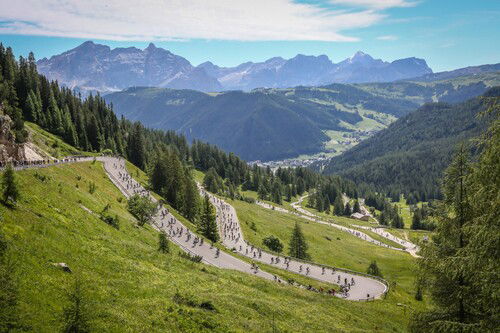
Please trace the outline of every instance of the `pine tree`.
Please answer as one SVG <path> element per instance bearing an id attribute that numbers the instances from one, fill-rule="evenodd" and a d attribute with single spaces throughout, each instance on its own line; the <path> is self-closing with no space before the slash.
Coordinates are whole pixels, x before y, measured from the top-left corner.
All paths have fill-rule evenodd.
<path id="1" fill-rule="evenodd" d="M 384 225 L 388 225 L 388 221 L 387 220 L 388 218 L 386 213 L 385 210 L 383 210 L 380 215 L 379 220 L 379 224 Z"/>
<path id="2" fill-rule="evenodd" d="M 499 115 L 500 111 L 499 98 L 494 98 L 491 103 L 489 113 L 496 117 L 489 129 L 480 139 L 480 146 L 482 150 L 477 163 L 473 165 L 469 181 L 470 187 L 469 191 L 472 212 L 471 222 L 465 230 L 465 237 L 468 242 L 466 247 L 461 253 L 464 257 L 468 274 L 475 276 L 470 281 L 476 293 L 472 307 L 476 310 L 474 319 L 479 325 L 482 332 L 498 330 L 500 307 L 500 285 L 498 277 L 500 270 L 500 215 L 499 211 L 500 203 L 499 191 L 500 187 L 500 122 Z"/>
<path id="3" fill-rule="evenodd" d="M 324 210 L 324 202 L 320 196 L 318 195 L 320 194 L 316 194 L 315 197 L 315 209 L 319 212 L 323 212 Z"/>
<path id="4" fill-rule="evenodd" d="M 295 258 L 306 260 L 311 259 L 307 252 L 308 246 L 299 224 L 296 223 L 291 236 L 289 247 L 289 255 Z"/>
<path id="5" fill-rule="evenodd" d="M 34 122 L 38 121 L 38 112 L 36 101 L 36 97 L 32 90 L 31 92 L 30 90 L 26 104 L 26 108 L 25 106 L 26 114 L 26 120 Z"/>
<path id="6" fill-rule="evenodd" d="M 165 232 L 161 231 L 159 234 L 159 244 L 158 251 L 162 252 L 163 253 L 169 253 L 170 251 L 169 241 Z"/>
<path id="7" fill-rule="evenodd" d="M 404 228 L 404 223 L 401 216 L 396 212 L 395 212 L 392 219 L 391 223 L 391 227 L 401 229 L 399 228 Z"/>
<path id="8" fill-rule="evenodd" d="M 11 205 L 11 206 L 15 205 L 16 201 L 19 199 L 20 195 L 18 188 L 15 172 L 11 165 L 9 164 L 3 174 L 2 183 L 2 190 L 3 200 L 6 205 Z"/>
<path id="9" fill-rule="evenodd" d="M 166 191 L 165 190 L 168 185 L 167 183 L 168 177 L 167 162 L 163 154 L 159 154 L 155 160 L 151 169 L 150 168 L 149 180 L 149 184 L 152 190 L 161 195 L 164 195 Z"/>
<path id="10" fill-rule="evenodd" d="M 277 180 L 273 182 L 272 189 L 272 198 L 271 198 L 273 202 L 281 205 L 282 203 L 282 197 L 281 188 L 281 184 Z"/>
<path id="11" fill-rule="evenodd" d="M 324 204 L 323 205 L 324 211 L 328 214 L 330 211 L 330 202 L 327 196 L 325 196 L 323 200 Z"/>
<path id="12" fill-rule="evenodd" d="M 185 201 L 183 207 L 183 216 L 189 220 L 193 222 L 195 221 L 199 213 L 199 203 L 200 197 L 196 183 L 191 179 L 186 179 L 187 183 L 185 187 L 185 194 L 184 199 Z"/>
<path id="13" fill-rule="evenodd" d="M 341 195 L 337 195 L 334 202 L 334 211 L 335 215 L 340 216 L 344 214 L 344 206 L 342 200 Z"/>
<path id="14" fill-rule="evenodd" d="M 367 270 L 367 273 L 374 276 L 383 277 L 383 276 L 376 262 L 377 261 L 372 261 L 369 266 Z"/>
<path id="15" fill-rule="evenodd" d="M 143 133 L 142 126 L 138 124 L 135 124 L 130 134 L 129 133 L 128 154 L 129 160 L 135 165 L 144 170 L 146 163 L 146 152 L 145 141 Z M 98 143 L 96 141 L 93 145 L 94 148 L 98 147 Z M 98 127 L 97 122 L 94 126 Z M 98 133 L 97 137 L 101 136 Z"/>
<path id="16" fill-rule="evenodd" d="M 291 202 L 292 200 L 292 195 L 293 197 L 292 191 L 293 193 L 292 187 L 291 185 L 287 185 L 285 188 L 286 194 L 285 192 L 286 196 L 286 201 Z"/>
<path id="17" fill-rule="evenodd" d="M 425 325 L 427 332 L 455 331 L 460 332 L 471 329 L 470 324 L 479 314 L 475 305 L 477 301 L 477 292 L 471 282 L 475 273 L 465 270 L 468 265 L 465 259 L 465 248 L 468 242 L 466 227 L 472 216 L 472 207 L 468 196 L 469 186 L 467 180 L 471 170 L 469 159 L 466 148 L 462 145 L 445 173 L 444 186 L 445 199 L 441 208 L 441 214 L 437 228 L 432 240 L 423 250 L 423 258 L 420 262 L 420 268 L 432 297 L 437 306 L 436 310 L 419 314 L 412 323 L 412 331 L 417 332 L 422 332 Z"/>
<path id="18" fill-rule="evenodd" d="M 495 116 L 491 126 L 480 140 L 481 153 L 477 162 L 471 165 L 464 147 L 461 147 L 445 175 L 444 187 L 445 201 L 439 208 L 444 211 L 438 222 L 436 232 L 432 242 L 424 249 L 420 267 L 422 275 L 426 280 L 432 298 L 437 307 L 430 311 L 419 313 L 412 318 L 410 328 L 412 332 L 439 332 L 443 331 L 456 332 L 496 332 L 498 328 L 500 304 L 498 272 L 500 272 L 500 218 L 498 209 L 500 202 L 498 191 L 500 187 L 500 126 L 498 98 L 492 101 L 490 112 Z"/>
<path id="19" fill-rule="evenodd" d="M 264 185 L 262 183 L 258 188 L 258 198 L 261 200 L 267 200 L 267 196 L 268 194 L 266 189 Z"/>
<path id="20" fill-rule="evenodd" d="M 213 242 L 217 242 L 219 240 L 219 236 L 217 228 L 216 218 L 215 214 L 214 209 L 211 203 L 210 203 L 208 195 L 205 195 L 203 203 L 202 212 L 200 219 L 200 231 L 205 237 Z"/>
<path id="21" fill-rule="evenodd" d="M 90 327 L 91 308 L 88 303 L 87 299 L 84 295 L 81 283 L 78 279 L 75 282 L 74 288 L 68 293 L 69 303 L 63 308 L 63 314 L 64 318 L 63 325 L 63 332 L 72 333 L 86 333 L 92 331 Z"/>
<path id="22" fill-rule="evenodd" d="M 351 208 L 349 202 L 348 202 L 345 204 L 344 211 L 343 215 L 346 216 L 350 216 L 352 213 Z"/>
<path id="23" fill-rule="evenodd" d="M 301 195 L 305 192 L 306 188 L 304 180 L 301 178 L 300 177 L 297 183 L 297 194 L 300 195 Z"/>
<path id="24" fill-rule="evenodd" d="M 412 220 L 411 229 L 416 230 L 422 229 L 421 228 L 421 218 L 422 220 L 421 214 L 419 209 L 416 209 L 413 215 Z"/>
<path id="25" fill-rule="evenodd" d="M 204 178 L 203 183 L 204 188 L 210 192 L 215 193 L 222 193 L 224 189 L 223 186 L 223 182 L 221 178 L 217 172 L 215 168 L 211 167 L 205 174 Z"/>

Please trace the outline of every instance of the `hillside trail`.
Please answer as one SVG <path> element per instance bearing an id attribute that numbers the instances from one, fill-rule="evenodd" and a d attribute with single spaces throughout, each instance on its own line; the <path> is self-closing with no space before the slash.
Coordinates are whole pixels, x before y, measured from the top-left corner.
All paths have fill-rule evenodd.
<path id="1" fill-rule="evenodd" d="M 217 220 L 222 242 L 227 248 L 233 251 L 249 258 L 256 262 L 261 262 L 269 265 L 324 282 L 339 285 L 344 285 L 353 283 L 345 297 L 352 300 L 365 300 L 378 298 L 386 292 L 387 287 L 383 282 L 368 276 L 359 273 L 344 269 L 331 267 L 287 257 L 258 248 L 248 242 L 244 238 L 236 211 L 232 205 L 208 192 L 203 192 L 209 196 L 210 200 L 215 206 L 217 210 Z"/>
<path id="2" fill-rule="evenodd" d="M 373 232 L 387 239 L 402 245 L 405 249 L 394 247 L 377 240 L 365 233 L 356 229 L 350 228 L 331 222 L 325 221 L 315 214 L 302 208 L 302 201 L 309 195 L 307 194 L 302 196 L 295 202 L 291 203 L 291 206 L 296 210 L 294 211 L 271 205 L 258 200 L 256 202 L 259 206 L 280 212 L 292 214 L 317 223 L 331 226 L 345 232 L 347 232 L 363 240 L 382 247 L 400 251 L 404 251 L 415 257 L 421 257 L 417 254 L 420 249 L 417 245 L 412 243 L 406 239 L 402 239 L 386 231 L 382 228 L 354 225 L 357 229 L 358 228 Z"/>
<path id="3" fill-rule="evenodd" d="M 232 269 L 269 280 L 280 282 L 285 282 L 276 276 L 258 268 L 257 261 L 285 270 L 337 286 L 346 283 L 352 284 L 347 294 L 335 293 L 336 296 L 356 301 L 382 298 L 388 288 L 385 281 L 361 273 L 338 268 L 332 268 L 312 263 L 308 263 L 292 259 L 288 260 L 288 270 L 285 266 L 285 257 L 280 257 L 273 265 L 270 258 L 276 259 L 277 255 L 258 249 L 244 240 L 234 208 L 224 201 L 205 191 L 216 208 L 218 226 L 223 245 L 255 261 L 250 264 L 226 252 L 220 250 L 209 242 L 204 240 L 178 219 L 143 187 L 140 183 L 133 179 L 127 171 L 124 159 L 115 157 L 71 157 L 57 160 L 42 160 L 16 164 L 15 169 L 19 170 L 33 168 L 40 168 L 78 162 L 87 162 L 95 160 L 103 162 L 105 171 L 112 183 L 128 198 L 134 195 L 146 196 L 152 201 L 158 204 L 157 212 L 152 219 L 152 225 L 156 230 L 166 233 L 172 241 L 188 254 L 202 257 L 202 262 L 224 269 Z M 233 236 L 236 232 L 240 233 L 236 240 Z"/>

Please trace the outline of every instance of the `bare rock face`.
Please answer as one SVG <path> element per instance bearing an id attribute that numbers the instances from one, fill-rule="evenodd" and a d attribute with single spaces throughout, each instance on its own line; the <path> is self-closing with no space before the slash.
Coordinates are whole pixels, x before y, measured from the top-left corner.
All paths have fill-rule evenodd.
<path id="1" fill-rule="evenodd" d="M 96 91 L 103 92 L 109 92 L 118 91 L 133 86 L 163 87 L 179 89 L 194 89 L 202 91 L 220 91 L 222 87 L 217 79 L 208 75 L 203 69 L 192 66 L 190 62 L 184 58 L 176 55 L 167 50 L 157 47 L 151 43 L 144 51 L 133 47 L 112 49 L 108 46 L 87 41 L 79 46 L 61 54 L 53 56 L 49 59 L 44 58 L 37 62 L 38 71 L 52 80 L 56 80 L 72 89 L 77 89 L 85 93 Z"/>
<path id="2" fill-rule="evenodd" d="M 15 143 L 15 137 L 11 130 L 12 122 L 11 118 L 8 115 L 0 114 L 0 162 L 21 161 L 26 160 L 25 145 L 21 144 Z M 1 112 L 1 106 L 0 109 Z"/>

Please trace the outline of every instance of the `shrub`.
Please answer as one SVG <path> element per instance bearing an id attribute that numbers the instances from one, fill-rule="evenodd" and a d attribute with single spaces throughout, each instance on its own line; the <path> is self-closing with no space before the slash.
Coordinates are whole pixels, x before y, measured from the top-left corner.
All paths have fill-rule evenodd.
<path id="1" fill-rule="evenodd" d="M 89 183 L 89 192 L 90 194 L 94 194 L 96 190 L 97 186 L 96 188 L 95 181 L 94 183 L 93 181 Z"/>
<path id="2" fill-rule="evenodd" d="M 133 195 L 128 201 L 127 207 L 129 211 L 138 221 L 138 225 L 142 226 L 147 223 L 149 223 L 156 212 L 156 204 L 152 202 L 149 198 L 137 195 Z"/>
<path id="3" fill-rule="evenodd" d="M 34 177 L 42 182 L 47 182 L 49 179 L 49 177 L 45 175 L 43 175 L 37 172 L 35 172 Z"/>
<path id="4" fill-rule="evenodd" d="M 271 250 L 278 253 L 281 253 L 283 250 L 284 245 L 282 243 L 277 237 L 271 235 L 271 236 L 266 237 L 263 241 L 263 244 L 269 248 Z"/>
<path id="5" fill-rule="evenodd" d="M 250 229 L 254 231 L 255 232 L 257 232 L 257 227 L 254 221 L 252 221 L 250 225 Z"/>
<path id="6" fill-rule="evenodd" d="M 203 256 L 196 255 L 192 255 L 189 253 L 185 253 L 187 252 L 180 251 L 179 254 L 181 257 L 189 260 L 196 263 L 200 263 L 202 261 L 203 257 Z"/>
<path id="7" fill-rule="evenodd" d="M 253 198 L 244 196 L 241 196 L 241 200 L 251 204 L 253 204 L 257 201 Z"/>
<path id="8" fill-rule="evenodd" d="M 383 276 L 376 262 L 377 261 L 372 261 L 369 266 L 367 270 L 367 273 L 374 276 L 383 277 Z"/>

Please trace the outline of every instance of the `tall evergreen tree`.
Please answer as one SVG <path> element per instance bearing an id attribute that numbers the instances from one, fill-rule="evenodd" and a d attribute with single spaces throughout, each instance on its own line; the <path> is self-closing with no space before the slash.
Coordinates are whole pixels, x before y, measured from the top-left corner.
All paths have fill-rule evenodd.
<path id="1" fill-rule="evenodd" d="M 294 228 L 292 234 L 289 245 L 289 256 L 296 258 L 306 260 L 311 259 L 307 251 L 308 247 L 305 237 L 302 232 L 300 225 L 296 223 Z"/>
<path id="2" fill-rule="evenodd" d="M 344 207 L 342 199 L 340 195 L 337 195 L 334 202 L 334 214 L 338 216 L 340 216 L 344 214 Z"/>
<path id="3" fill-rule="evenodd" d="M 466 148 L 462 144 L 451 164 L 446 171 L 444 181 L 444 202 L 441 208 L 442 213 L 439 217 L 438 226 L 432 240 L 423 250 L 423 258 L 420 262 L 420 267 L 426 279 L 426 283 L 437 308 L 428 312 L 420 314 L 417 320 L 413 322 L 413 332 L 423 332 L 423 324 L 428 332 L 464 332 L 470 330 L 478 311 L 474 306 L 476 295 L 476 291 L 471 281 L 474 277 L 466 270 L 467 264 L 464 260 L 464 249 L 468 241 L 466 233 L 466 225 L 472 217 L 472 207 L 468 196 L 469 188 L 467 181 L 471 168 Z"/>
<path id="4" fill-rule="evenodd" d="M 218 234 L 216 218 L 214 209 L 211 203 L 210 203 L 208 195 L 205 195 L 203 203 L 202 212 L 200 219 L 200 231 L 205 237 L 213 242 L 217 242 L 219 239 L 219 234 Z"/>
<path id="5" fill-rule="evenodd" d="M 421 223 L 422 217 L 419 209 L 416 209 L 414 213 L 412 219 L 411 229 L 416 230 L 422 229 L 421 228 L 422 224 Z"/>
<path id="6" fill-rule="evenodd" d="M 282 199 L 281 186 L 279 182 L 280 181 L 275 180 L 273 183 L 272 188 L 271 198 L 273 202 L 278 204 L 282 204 Z"/>
<path id="7" fill-rule="evenodd" d="M 350 216 L 352 213 L 351 207 L 349 202 L 347 202 L 344 207 L 344 216 Z"/>
<path id="8" fill-rule="evenodd" d="M 267 200 L 268 193 L 264 185 L 262 184 L 261 184 L 258 189 L 258 198 L 261 200 Z"/>
<path id="9" fill-rule="evenodd" d="M 143 136 L 142 126 L 138 124 L 135 124 L 132 129 L 131 133 L 129 133 L 128 154 L 130 161 L 137 166 L 142 169 L 144 169 L 146 165 L 146 148 L 144 140 L 144 134 Z M 93 145 L 98 146 L 98 144 L 96 143 Z"/>
<path id="10" fill-rule="evenodd" d="M 69 303 L 63 309 L 64 322 L 63 320 L 63 332 L 70 333 L 85 333 L 93 331 L 90 326 L 91 314 L 91 308 L 86 297 L 84 296 L 82 286 L 80 280 L 76 279 L 74 287 L 68 294 Z"/>
<path id="11" fill-rule="evenodd" d="M 429 311 L 420 313 L 413 317 L 410 326 L 411 332 L 498 332 L 500 308 L 500 282 L 497 277 L 500 270 L 500 214 L 498 210 L 500 203 L 499 189 L 500 185 L 500 126 L 498 98 L 494 98 L 490 111 L 496 117 L 487 132 L 480 138 L 481 152 L 478 162 L 470 165 L 465 148 L 461 147 L 446 173 L 444 184 L 445 199 L 442 205 L 443 215 L 439 217 L 436 233 L 432 243 L 425 247 L 420 265 L 422 276 L 428 280 L 429 291 L 437 307 Z"/>
<path id="12" fill-rule="evenodd" d="M 316 194 L 315 197 L 315 207 L 318 212 L 323 212 L 324 210 L 324 202 L 322 198 L 321 198 L 319 194 Z"/>
<path id="13" fill-rule="evenodd" d="M 199 207 L 200 197 L 197 186 L 194 180 L 187 178 L 186 181 L 184 200 L 183 210 L 182 211 L 184 217 L 191 221 L 195 221 L 199 213 Z"/>
<path id="14" fill-rule="evenodd" d="M 286 201 L 290 202 L 292 201 L 293 193 L 293 186 L 291 185 L 287 185 L 285 188 Z"/>
<path id="15" fill-rule="evenodd" d="M 500 271 L 500 197 L 499 193 L 500 185 L 500 106 L 499 99 L 495 98 L 492 102 L 489 112 L 493 114 L 495 118 L 487 132 L 482 136 L 480 142 L 482 150 L 478 162 L 473 165 L 469 181 L 470 202 L 474 203 L 471 207 L 471 222 L 465 230 L 465 237 L 467 241 L 467 247 L 459 254 L 463 254 L 468 274 L 474 276 L 470 281 L 475 292 L 474 302 L 471 306 L 475 311 L 473 320 L 479 325 L 481 332 L 496 331 L 500 322 L 500 281 L 497 276 Z"/>

